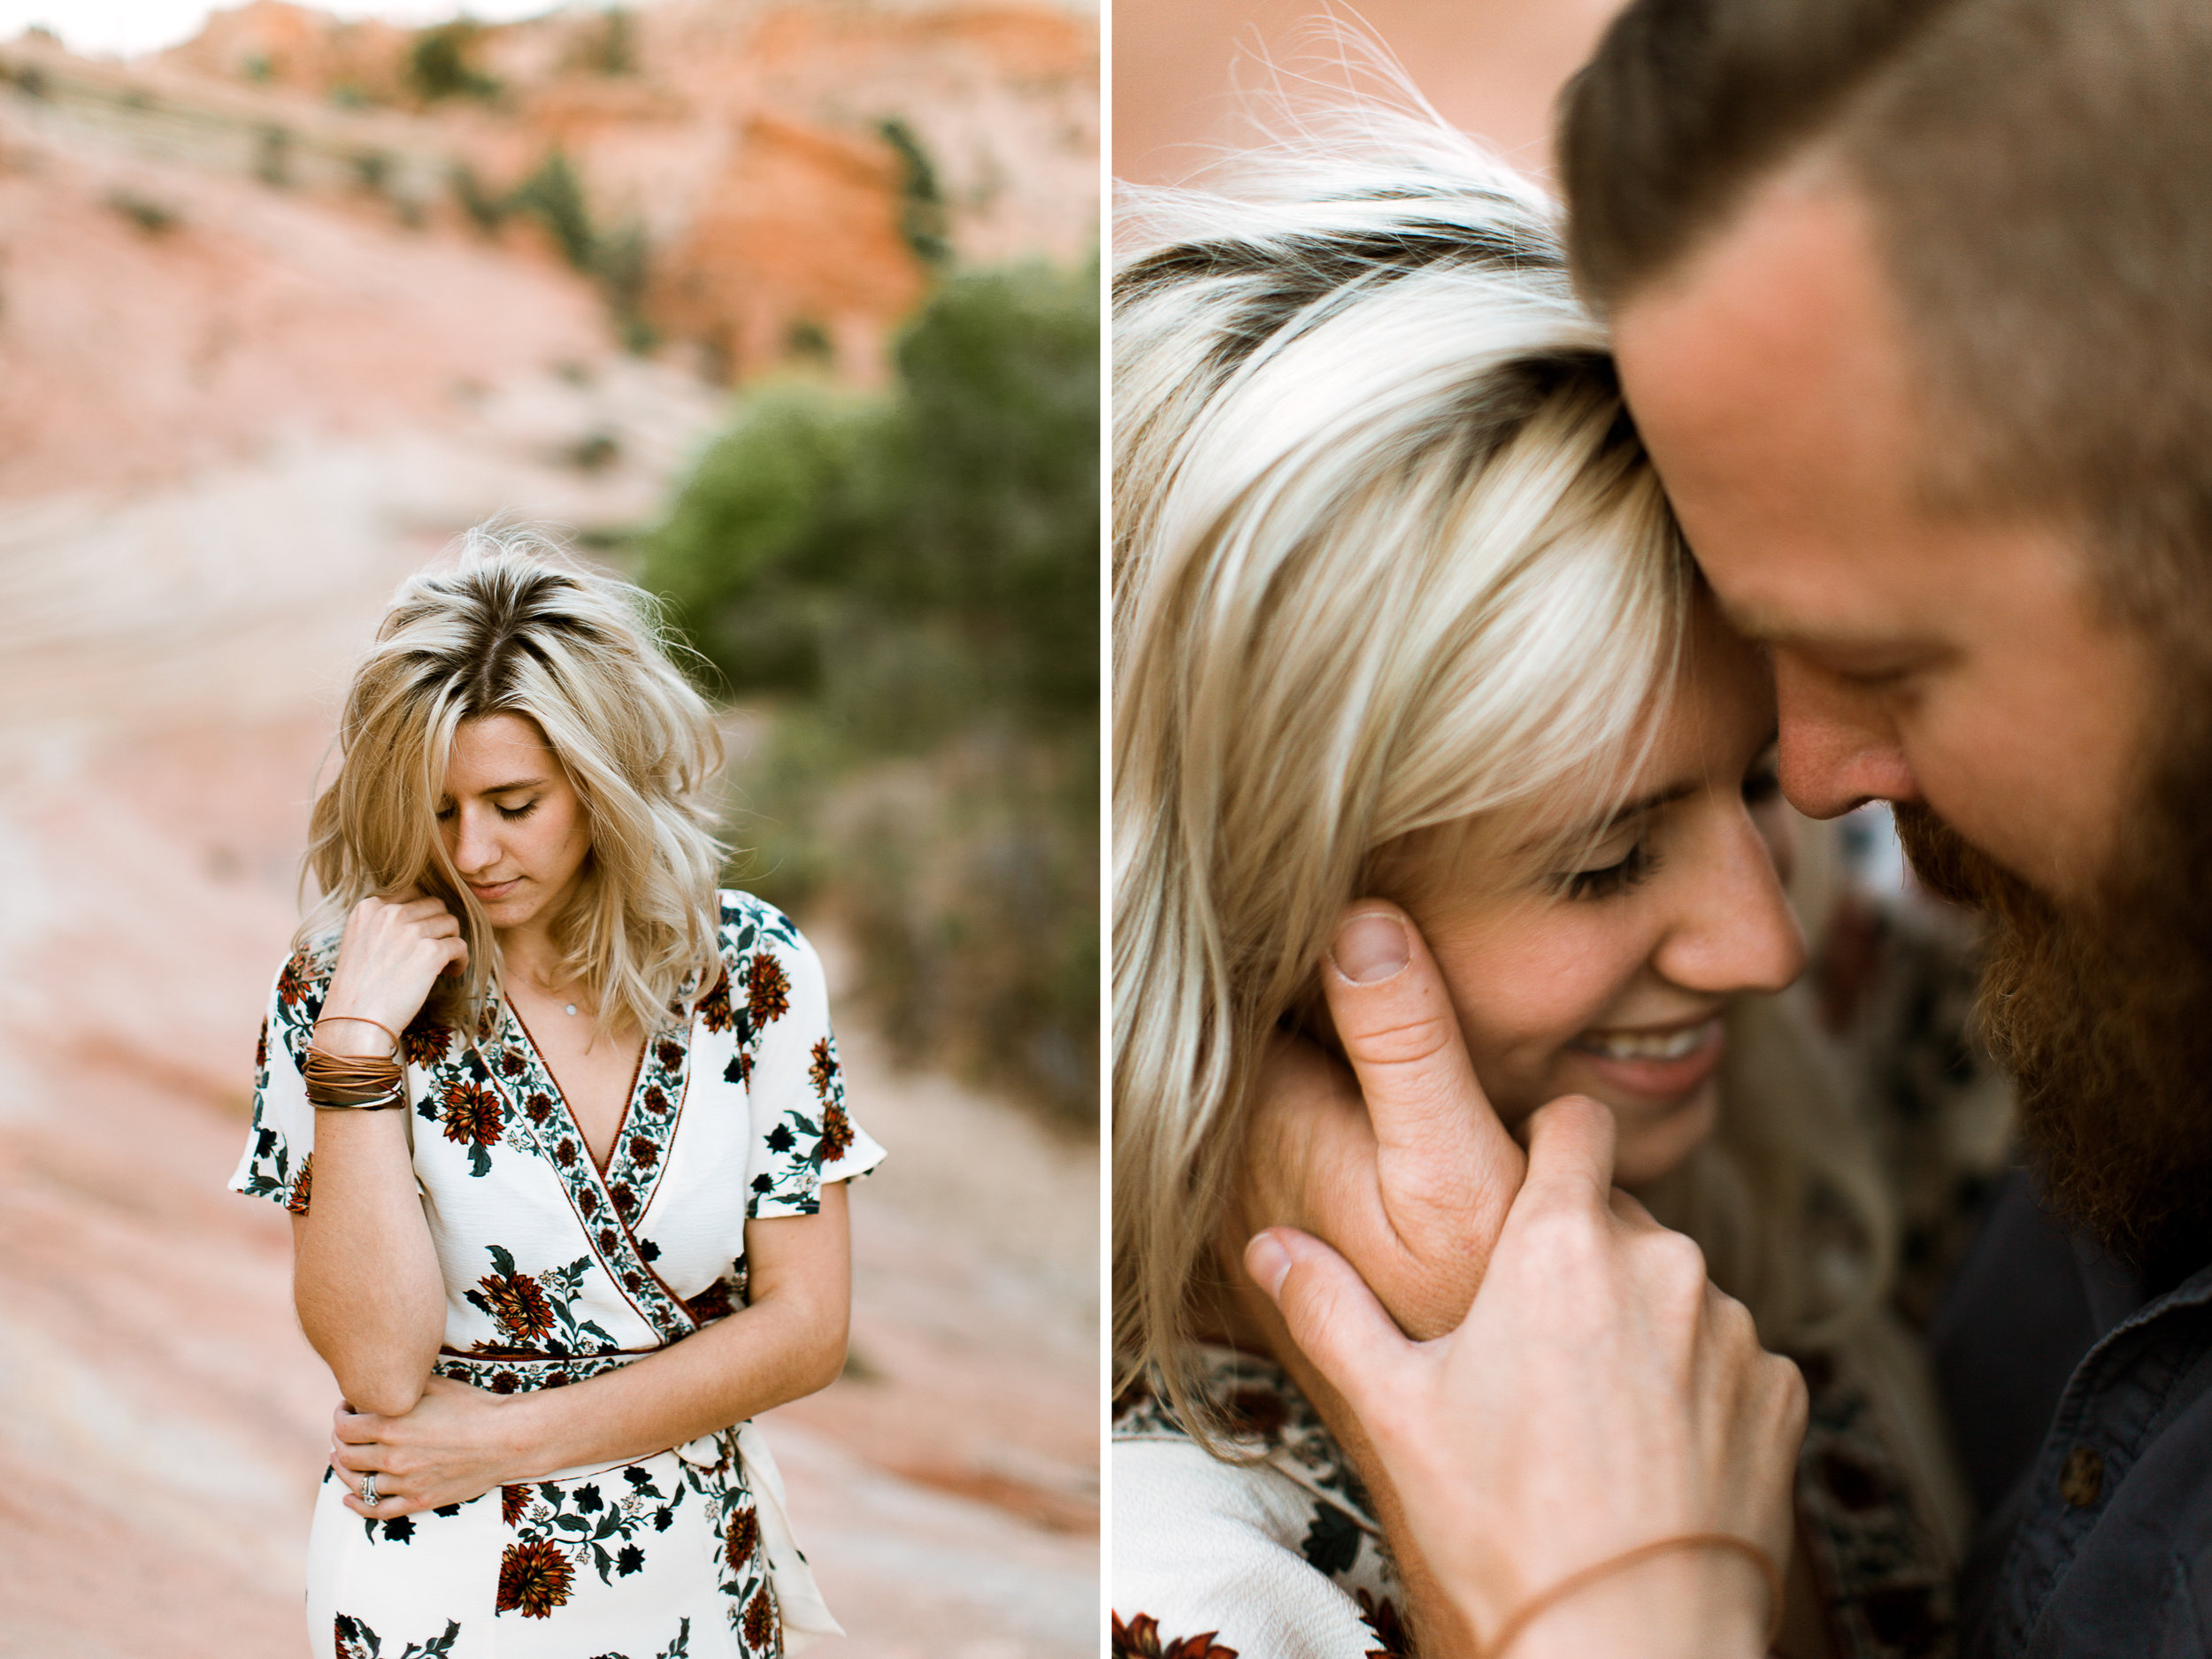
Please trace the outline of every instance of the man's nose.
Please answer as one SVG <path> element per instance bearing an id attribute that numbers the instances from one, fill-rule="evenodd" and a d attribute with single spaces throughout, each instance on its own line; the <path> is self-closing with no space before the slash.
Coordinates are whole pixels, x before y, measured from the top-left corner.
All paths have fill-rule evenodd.
<path id="1" fill-rule="evenodd" d="M 1777 651 L 1775 657 L 1776 689 L 1780 728 L 1778 768 L 1782 789 L 1793 806 L 1808 817 L 1823 819 L 1838 817 L 1870 798 L 1906 803 L 1920 799 L 1919 789 L 1880 695 L 1795 660 L 1790 653 Z"/>

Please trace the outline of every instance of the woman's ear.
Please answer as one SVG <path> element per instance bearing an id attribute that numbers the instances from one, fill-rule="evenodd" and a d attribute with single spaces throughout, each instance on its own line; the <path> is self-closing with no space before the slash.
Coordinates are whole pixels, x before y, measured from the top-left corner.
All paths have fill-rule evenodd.
<path id="1" fill-rule="evenodd" d="M 1319 966 L 1308 978 L 1305 988 L 1279 1022 L 1279 1029 L 1313 1044 L 1340 1061 L 1345 1059 L 1342 1045 L 1322 988 Z"/>

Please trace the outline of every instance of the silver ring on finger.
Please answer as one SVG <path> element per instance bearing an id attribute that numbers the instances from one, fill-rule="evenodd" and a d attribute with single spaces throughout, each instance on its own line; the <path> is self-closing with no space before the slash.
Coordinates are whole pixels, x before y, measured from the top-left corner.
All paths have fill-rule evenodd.
<path id="1" fill-rule="evenodd" d="M 373 1471 L 362 1475 L 359 1488 L 359 1496 L 364 1504 L 373 1508 L 377 1506 L 381 1501 L 376 1488 L 376 1475 Z"/>

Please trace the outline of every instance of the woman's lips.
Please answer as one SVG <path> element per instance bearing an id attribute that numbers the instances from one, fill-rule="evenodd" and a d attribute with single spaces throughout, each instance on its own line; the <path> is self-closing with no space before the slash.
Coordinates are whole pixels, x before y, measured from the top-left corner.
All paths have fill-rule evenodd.
<path id="1" fill-rule="evenodd" d="M 1569 1046 L 1571 1050 L 1583 1064 L 1618 1090 L 1660 1102 L 1676 1101 L 1699 1088 L 1716 1071 L 1724 1051 L 1724 1022 L 1717 1016 L 1697 1025 L 1657 1031 L 1597 1031 L 1586 1033 Z"/>
<path id="2" fill-rule="evenodd" d="M 471 889 L 480 903 L 494 903 L 510 895 L 519 884 L 522 878 L 518 877 L 501 883 L 488 886 L 469 883 Z"/>

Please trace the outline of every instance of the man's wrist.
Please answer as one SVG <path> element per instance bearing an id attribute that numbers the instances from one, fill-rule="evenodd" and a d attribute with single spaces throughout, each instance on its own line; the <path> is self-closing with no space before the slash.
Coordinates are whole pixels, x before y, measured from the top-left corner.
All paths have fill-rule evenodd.
<path id="1" fill-rule="evenodd" d="M 1579 1588 L 1539 1613 L 1496 1659 L 1583 1659 L 1598 1653 L 1613 1659 L 1760 1659 L 1766 1654 L 1765 1633 L 1777 1609 L 1769 1608 L 1770 1592 L 1758 1571 L 1735 1553 L 1699 1549 L 1643 1561 Z"/>

